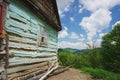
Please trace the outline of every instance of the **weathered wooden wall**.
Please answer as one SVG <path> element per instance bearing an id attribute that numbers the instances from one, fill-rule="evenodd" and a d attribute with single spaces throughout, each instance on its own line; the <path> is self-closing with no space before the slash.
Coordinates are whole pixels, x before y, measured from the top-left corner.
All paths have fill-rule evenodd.
<path id="1" fill-rule="evenodd" d="M 21 4 L 17 2 L 12 2 L 7 6 L 6 13 L 6 20 L 5 27 L 7 32 L 9 36 L 9 55 L 11 55 L 13 56 L 9 58 L 9 64 L 8 73 L 12 73 L 15 72 L 32 68 L 37 67 L 38 67 L 41 62 L 46 62 L 54 60 L 58 59 L 57 58 L 56 56 L 57 52 L 57 38 L 58 32 L 51 27 L 46 24 L 42 21 L 25 7 Z M 43 46 L 38 46 L 40 35 L 41 27 L 45 29 L 47 33 L 47 44 L 46 44 Z"/>

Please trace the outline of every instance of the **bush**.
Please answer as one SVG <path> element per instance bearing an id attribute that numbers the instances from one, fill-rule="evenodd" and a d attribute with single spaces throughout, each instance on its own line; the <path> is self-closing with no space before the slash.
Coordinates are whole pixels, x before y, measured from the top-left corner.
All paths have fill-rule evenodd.
<path id="1" fill-rule="evenodd" d="M 74 64 L 75 61 L 76 57 L 75 59 L 76 56 L 72 53 L 68 51 L 62 51 L 58 53 L 58 56 L 60 65 L 67 66 L 75 65 Z"/>
<path id="2" fill-rule="evenodd" d="M 89 67 L 90 65 L 90 64 L 87 58 L 87 56 L 81 53 L 82 54 L 75 54 L 65 50 L 61 51 L 58 53 L 58 55 L 60 65 L 65 66 L 73 66 L 75 68 L 87 67 L 85 66 Z"/>
<path id="3" fill-rule="evenodd" d="M 59 50 L 58 57 L 60 61 L 60 64 L 64 66 L 71 66 L 71 65 L 76 68 L 86 67 L 101 68 L 101 57 L 100 53 L 98 49 L 94 48 L 95 49 L 88 50 L 86 54 L 83 53 L 77 54 L 64 50 L 60 51 Z"/>
<path id="4" fill-rule="evenodd" d="M 106 80 L 120 80 L 120 74 L 117 74 L 110 72 L 100 69 L 96 69 L 84 67 L 85 68 L 79 69 L 82 70 L 84 72 L 90 73 L 93 77 L 94 78 L 96 78 Z"/>

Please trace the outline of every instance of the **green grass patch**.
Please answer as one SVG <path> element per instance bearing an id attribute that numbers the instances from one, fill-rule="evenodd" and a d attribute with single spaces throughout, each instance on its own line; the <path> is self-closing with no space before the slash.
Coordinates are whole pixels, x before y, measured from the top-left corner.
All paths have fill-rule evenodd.
<path id="1" fill-rule="evenodd" d="M 100 69 L 86 68 L 87 67 L 79 69 L 83 71 L 83 72 L 91 74 L 93 77 L 94 78 L 96 78 L 106 80 L 120 80 L 120 74 L 113 73 L 108 71 L 102 70 L 104 69 Z"/>

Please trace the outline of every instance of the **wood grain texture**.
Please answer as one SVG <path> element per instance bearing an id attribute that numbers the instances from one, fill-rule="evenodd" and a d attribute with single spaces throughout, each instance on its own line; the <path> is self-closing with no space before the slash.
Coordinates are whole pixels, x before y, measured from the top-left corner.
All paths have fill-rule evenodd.
<path id="1" fill-rule="evenodd" d="M 16 72 L 21 72 L 19 71 L 27 70 L 33 68 L 39 67 L 44 62 L 50 62 L 56 60 L 57 60 L 57 41 L 58 32 L 50 26 L 49 26 L 43 21 L 35 15 L 24 6 L 21 4 L 12 2 L 7 6 L 5 28 L 9 36 L 9 53 L 14 55 L 9 59 L 9 61 L 8 74 Z M 41 33 L 41 28 L 44 28 L 46 32 L 47 33 L 43 36 L 47 37 L 46 42 L 48 43 L 44 46 L 38 46 L 39 40 L 43 33 Z"/>

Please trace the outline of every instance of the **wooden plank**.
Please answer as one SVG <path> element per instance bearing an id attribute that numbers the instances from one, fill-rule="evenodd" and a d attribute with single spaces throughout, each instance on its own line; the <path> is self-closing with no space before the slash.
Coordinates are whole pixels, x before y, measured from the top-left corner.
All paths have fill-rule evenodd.
<path id="1" fill-rule="evenodd" d="M 48 64 L 48 62 L 44 62 L 42 63 L 35 64 L 33 65 L 34 64 L 30 65 L 18 66 L 17 67 L 9 68 L 7 70 L 7 74 L 8 74 L 20 71 L 25 70 L 31 69 L 39 67 L 39 68 L 44 66 Z"/>
<path id="2" fill-rule="evenodd" d="M 30 24 L 30 22 L 25 18 L 19 15 L 14 12 L 8 11 L 10 12 L 6 14 L 9 14 L 9 19 L 11 17 L 19 20 L 22 21 L 27 24 Z"/>
<path id="3" fill-rule="evenodd" d="M 57 49 L 45 48 L 47 49 L 42 48 L 44 49 L 41 48 L 39 51 L 39 49 L 36 51 L 32 50 L 34 51 L 32 51 L 28 49 L 29 50 L 24 50 L 20 49 L 20 50 L 16 48 L 14 49 L 10 49 L 9 53 L 14 54 L 14 56 L 28 57 L 32 57 L 30 58 L 34 57 L 32 58 L 37 57 L 43 57 L 47 56 L 45 57 L 50 56 L 56 55 Z"/>
<path id="4" fill-rule="evenodd" d="M 34 25 L 37 27 L 33 27 L 32 24 L 31 24 L 29 28 L 29 32 L 30 30 L 31 34 L 35 34 L 37 37 L 38 31 L 38 25 Z"/>
<path id="5" fill-rule="evenodd" d="M 56 43 L 59 41 L 55 38 L 49 37 L 49 40 Z"/>
<path id="6" fill-rule="evenodd" d="M 29 14 L 27 14 L 22 10 L 19 8 L 14 4 L 10 4 L 9 7 L 8 11 L 9 9 L 10 11 L 15 13 L 27 19 L 28 20 L 30 20 L 30 17 L 27 15 Z"/>
<path id="7" fill-rule="evenodd" d="M 56 36 L 57 38 L 58 32 L 55 32 L 53 29 L 49 28 L 52 30 L 49 31 L 50 35 Z M 48 30 L 49 30 L 49 29 L 48 28 Z"/>
<path id="8" fill-rule="evenodd" d="M 51 56 L 53 57 L 41 58 L 34 58 L 36 59 L 32 58 L 34 59 L 30 58 L 22 58 L 18 57 L 10 58 L 9 61 L 9 66 L 13 66 L 17 65 L 28 64 L 40 62 L 51 61 L 52 60 L 56 60 L 57 58 L 57 56 Z"/>
<path id="9" fill-rule="evenodd" d="M 49 48 L 39 47 L 38 46 L 37 50 L 44 51 L 50 51 L 50 49 Z"/>
<path id="10" fill-rule="evenodd" d="M 30 54 L 37 53 L 34 49 L 33 51 L 31 50 L 26 50 L 15 48 L 10 48 L 9 52 L 10 54 L 21 53 L 27 54 L 28 52 Z"/>
<path id="11" fill-rule="evenodd" d="M 40 68 L 35 68 L 30 70 L 26 70 L 24 72 L 19 72 L 17 74 L 16 73 L 13 74 L 13 76 L 8 79 L 8 80 L 18 80 L 18 76 L 20 80 L 28 80 L 29 78 L 31 78 L 31 77 L 35 77 L 35 75 L 41 75 L 42 76 L 46 72 L 48 67 L 47 66 L 41 67 Z M 36 79 L 32 79 L 32 80 L 36 80 Z M 9 77 L 9 76 L 8 76 Z M 38 80 L 38 79 L 37 80 Z"/>
<path id="12" fill-rule="evenodd" d="M 30 25 L 32 28 L 39 29 L 40 26 L 38 24 L 34 24 L 31 20 L 30 22 Z"/>
<path id="13" fill-rule="evenodd" d="M 9 42 L 9 47 L 18 48 L 22 49 L 35 50 L 37 49 L 36 46 L 31 45 L 27 44 L 19 43 L 13 42 Z"/>
<path id="14" fill-rule="evenodd" d="M 57 43 L 49 40 L 48 42 L 50 46 L 51 45 L 57 46 Z"/>
<path id="15" fill-rule="evenodd" d="M 48 45 L 50 49 L 57 49 L 58 47 L 59 46 L 49 45 Z"/>
<path id="16" fill-rule="evenodd" d="M 19 42 L 23 43 L 32 44 L 36 45 L 38 43 L 36 41 L 28 38 L 26 38 L 14 36 L 9 35 L 9 40 L 13 42 L 14 41 L 15 42 Z"/>
<path id="17" fill-rule="evenodd" d="M 37 25 L 35 24 L 38 24 L 38 22 L 36 18 L 30 18 L 30 20 L 33 24 Z"/>
<path id="18" fill-rule="evenodd" d="M 36 41 L 37 37 L 37 36 L 33 34 L 26 33 L 22 32 L 24 31 L 18 28 L 13 27 L 15 26 L 6 26 L 7 30 L 6 28 L 7 32 L 9 32 L 15 34 L 19 36 L 26 37 L 26 38 L 35 39 Z"/>
<path id="19" fill-rule="evenodd" d="M 10 14 L 11 18 L 9 21 L 11 22 L 9 22 L 11 26 L 12 25 L 19 28 L 24 30 L 25 31 L 29 30 L 33 33 L 37 35 L 38 30 L 37 32 L 38 28 L 37 30 L 38 27 L 37 22 L 35 23 L 36 22 L 31 19 L 33 21 L 30 21 L 30 22 L 25 19 L 21 17 L 21 18 L 17 16 L 19 16 L 18 14 L 15 18 L 15 15 L 12 15 L 16 13 L 14 13 L 12 14 L 11 12 L 12 16 Z M 20 21 L 19 23 L 16 19 L 15 21 L 14 18 L 20 20 L 21 22 Z M 25 24 L 24 24 L 20 23 L 23 22 L 27 23 Z M 36 24 L 33 24 L 34 23 Z"/>
<path id="20" fill-rule="evenodd" d="M 54 52 L 58 49 L 52 49 L 51 47 L 45 48 L 40 47 L 36 49 L 39 50 L 41 52 Z M 55 47 L 56 47 L 56 46 L 55 45 Z"/>
<path id="21" fill-rule="evenodd" d="M 29 57 L 32 58 L 45 57 L 55 56 L 57 54 L 53 53 L 49 54 L 49 52 L 45 53 L 47 52 L 37 53 L 34 52 L 29 54 L 30 53 L 26 53 L 18 52 L 19 53 L 15 53 L 15 57 L 27 57 L 25 58 Z"/>
<path id="22" fill-rule="evenodd" d="M 36 51 L 32 50 L 34 51 L 30 50 L 26 50 L 15 48 L 10 48 L 9 53 L 13 53 L 13 54 L 17 53 L 21 53 L 28 54 L 29 53 L 30 54 L 37 53 L 39 56 L 39 52 L 42 56 L 42 53 L 44 53 L 49 56 L 50 55 L 52 55 L 48 53 L 56 53 L 57 51 L 57 49 L 46 48 L 46 50 L 40 49 L 41 50 L 37 49 Z"/>
<path id="23" fill-rule="evenodd" d="M 9 25 L 10 25 L 23 30 L 26 31 L 28 30 L 30 26 L 26 24 L 24 24 L 20 22 L 16 21 L 18 20 L 9 19 Z"/>

